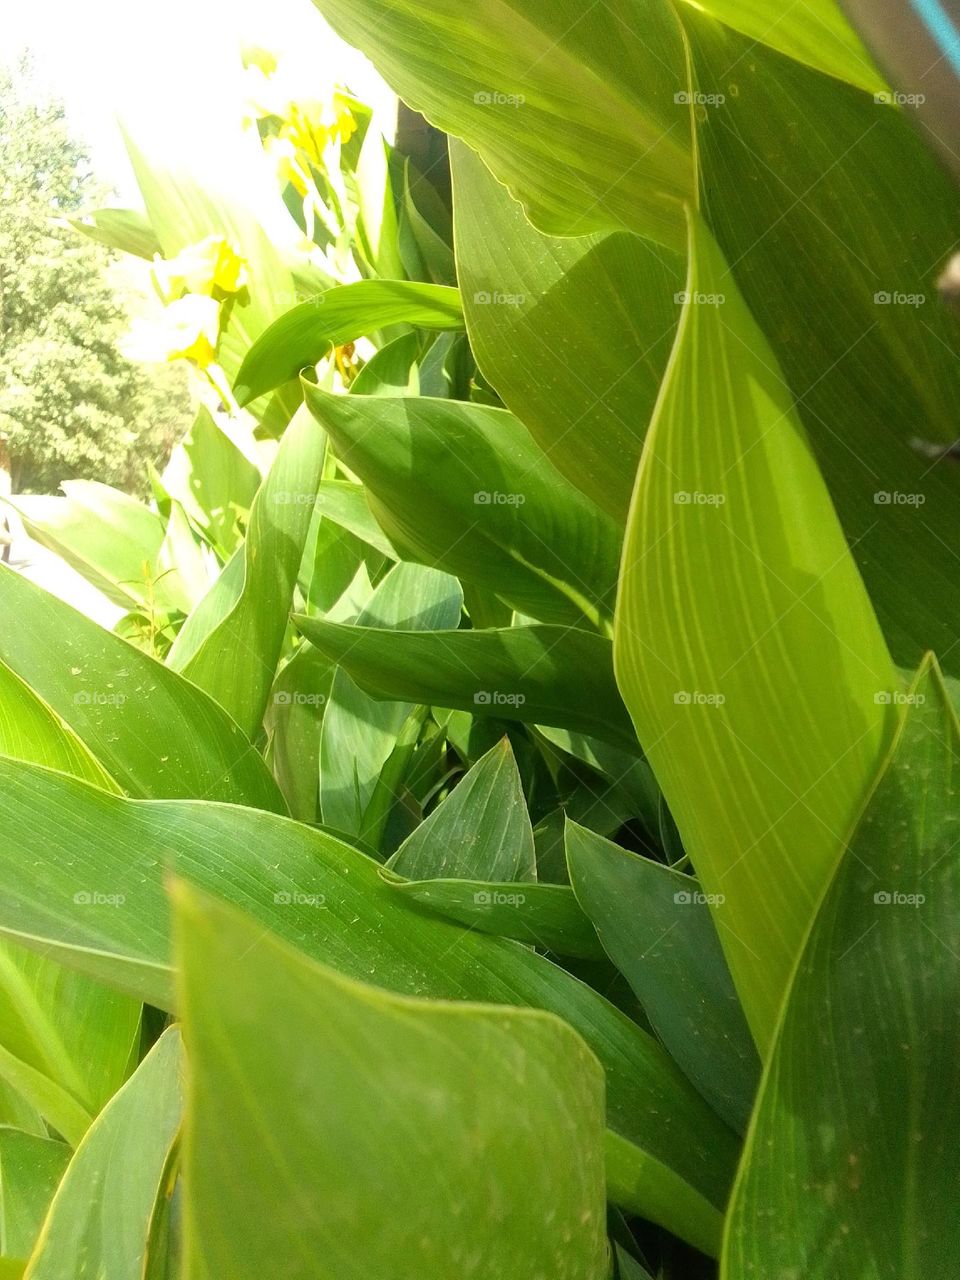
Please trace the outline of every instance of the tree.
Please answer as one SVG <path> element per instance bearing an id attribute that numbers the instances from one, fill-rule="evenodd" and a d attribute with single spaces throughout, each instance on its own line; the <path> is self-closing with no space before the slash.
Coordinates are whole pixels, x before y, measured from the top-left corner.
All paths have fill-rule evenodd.
<path id="1" fill-rule="evenodd" d="M 58 224 L 57 220 L 74 215 L 97 197 L 98 189 L 83 146 L 71 135 L 61 102 L 40 99 L 31 92 L 29 62 L 23 58 L 15 71 L 0 69 L 0 465 L 16 490 L 54 490 L 62 479 L 82 475 L 131 488 L 144 488 L 146 458 L 159 459 L 184 425 L 189 406 L 184 380 L 171 372 L 160 373 L 160 395 L 156 380 L 120 354 L 117 343 L 129 324 L 125 307 L 108 275 L 111 253 Z"/>

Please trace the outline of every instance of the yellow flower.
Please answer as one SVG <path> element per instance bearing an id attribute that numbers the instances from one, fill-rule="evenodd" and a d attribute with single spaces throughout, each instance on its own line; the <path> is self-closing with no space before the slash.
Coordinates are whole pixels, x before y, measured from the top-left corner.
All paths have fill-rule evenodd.
<path id="1" fill-rule="evenodd" d="M 215 288 L 224 294 L 235 294 L 246 285 L 248 279 L 245 261 L 223 236 L 210 236 L 198 243 L 188 246 L 171 260 L 154 259 L 154 275 L 161 294 L 168 301 L 174 301 L 184 294 L 212 295 Z"/>
<path id="2" fill-rule="evenodd" d="M 189 293 L 169 303 L 164 309 L 159 320 L 155 322 L 143 320 L 135 323 L 122 349 L 129 358 L 156 362 L 189 359 L 202 370 L 215 361 L 219 331 L 220 305 L 215 299 L 203 294 Z"/>
<path id="3" fill-rule="evenodd" d="M 270 119 L 278 122 L 277 135 L 312 163 L 320 165 L 327 146 L 335 140 L 345 144 L 357 129 L 346 95 L 334 88 L 319 97 L 312 82 L 306 82 L 289 61 L 281 59 L 272 63 L 261 59 L 247 58 L 248 109 L 254 119 Z"/>

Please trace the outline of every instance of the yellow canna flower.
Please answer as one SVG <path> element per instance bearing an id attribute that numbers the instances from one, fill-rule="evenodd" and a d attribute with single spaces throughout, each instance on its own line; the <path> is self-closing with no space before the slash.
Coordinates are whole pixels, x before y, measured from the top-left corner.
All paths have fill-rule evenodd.
<path id="1" fill-rule="evenodd" d="M 161 295 L 172 303 L 184 294 L 212 295 L 216 288 L 223 294 L 238 293 L 246 284 L 248 279 L 245 261 L 223 236 L 210 236 L 198 243 L 188 246 L 172 259 L 154 258 L 154 277 Z"/>
<path id="2" fill-rule="evenodd" d="M 189 293 L 167 304 L 157 322 L 142 320 L 135 323 L 122 349 L 129 358 L 158 362 L 179 359 L 190 359 L 198 368 L 204 369 L 214 362 L 219 335 L 220 304 L 213 298 L 203 294 Z"/>

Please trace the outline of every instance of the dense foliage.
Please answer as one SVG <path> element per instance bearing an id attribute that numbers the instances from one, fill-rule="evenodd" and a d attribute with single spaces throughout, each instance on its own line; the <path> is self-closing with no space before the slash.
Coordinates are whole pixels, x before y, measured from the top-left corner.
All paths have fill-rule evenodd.
<path id="1" fill-rule="evenodd" d="M 956 434 L 958 322 L 932 285 L 957 242 L 957 193 L 832 0 L 789 7 L 777 19 L 740 0 L 463 4 L 453 0 L 316 0 L 409 104 L 393 146 L 368 108 L 341 88 L 291 93 L 280 58 L 255 49 L 251 143 L 273 159 L 292 234 L 284 243 L 185 168 L 164 170 L 130 144 L 146 214 L 99 213 L 85 233 L 155 262 L 167 355 L 189 361 L 211 396 L 142 502 L 88 480 L 45 502 L 16 501 L 29 529 L 125 609 L 113 634 L 11 571 L 1 570 L 0 709 L 0 1252 L 11 1276 L 123 1280 L 452 1280 L 953 1280 L 956 1272 L 960 867 L 957 795 L 960 478 L 948 447 Z"/>

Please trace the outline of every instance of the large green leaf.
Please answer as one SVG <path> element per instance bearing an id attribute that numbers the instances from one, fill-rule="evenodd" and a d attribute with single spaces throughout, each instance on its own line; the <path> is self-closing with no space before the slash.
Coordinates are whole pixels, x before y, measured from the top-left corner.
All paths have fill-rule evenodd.
<path id="1" fill-rule="evenodd" d="M 621 522 L 626 518 L 636 465 L 680 314 L 676 296 L 684 287 L 685 259 L 630 232 L 559 238 L 540 233 L 525 219 L 523 211 L 472 150 L 458 142 L 451 149 L 455 200 L 457 265 L 471 345 L 483 374 L 565 477 Z"/>
<path id="2" fill-rule="evenodd" d="M 320 782 L 320 810 L 324 823 L 343 832 L 362 837 L 374 847 L 378 847 L 388 812 L 395 800 L 423 714 L 412 701 L 376 701 L 355 684 L 348 671 L 340 669 L 334 675 L 320 733 L 319 754 Z M 460 617 L 463 596 L 458 582 L 448 575 L 417 565 L 398 564 L 385 576 L 358 617 L 358 623 L 429 630 L 436 626 L 452 626 Z M 412 742 L 400 742 L 406 736 L 412 737 Z"/>
<path id="3" fill-rule="evenodd" d="M 30 1264 L 30 1280 L 142 1280 L 149 1230 L 169 1152 L 180 1127 L 182 1057 L 179 1031 L 173 1027 L 165 1032 L 132 1076 L 101 1113 L 80 1144 L 55 1195 Z"/>
<path id="4" fill-rule="evenodd" d="M 205 797 L 282 811 L 285 804 L 261 758 L 240 731 L 206 694 L 139 650 L 105 630 L 7 568 L 0 566 L 0 609 L 6 617 L 16 618 L 16 626 L 0 627 L 0 659 L 28 684 L 69 727 L 127 792 L 141 796 Z"/>
<path id="5" fill-rule="evenodd" d="M 359 1280 L 388 1275 L 394 1280 L 448 1280 L 452 1275 L 553 1280 L 605 1280 L 607 1272 L 603 1151 L 603 1072 L 583 1040 L 559 1019 L 539 1012 L 416 1001 L 386 994 L 313 963 L 234 910 L 181 887 L 177 893 L 181 1004 L 191 1064 L 185 1127 L 185 1239 L 187 1275 L 221 1275 L 236 1280 L 282 1274 L 292 1280 Z"/>
<path id="6" fill-rule="evenodd" d="M 566 823 L 566 848 L 571 884 L 581 906 L 594 925 L 610 959 L 626 977 L 665 1046 L 716 1111 L 742 1132 L 749 1118 L 759 1074 L 759 1062 L 722 951 L 706 898 L 697 882 L 665 866 L 630 853 L 582 826 Z"/>
<path id="7" fill-rule="evenodd" d="M 140 1004 L 116 994 L 46 958 L 5 941 L 0 944 L 0 1075 L 71 1141 L 77 1140 L 87 1121 L 122 1082 L 140 1024 Z M 0 662 L 0 755 L 57 769 L 115 793 L 120 790 L 68 726 L 5 665 Z M 95 884 L 77 895 L 78 906 L 97 892 Z"/>
<path id="8" fill-rule="evenodd" d="M 56 553 L 115 603 L 127 610 L 147 604 L 187 611 L 190 603 L 176 567 L 163 565 L 161 555 L 165 534 L 165 522 L 156 512 L 124 492 L 93 481 L 72 480 L 62 483 L 65 496 L 28 496 L 5 499 L 20 516 L 28 532 L 36 540 Z"/>
<path id="9" fill-rule="evenodd" d="M 571 887 L 561 884 L 482 880 L 465 878 L 405 880 L 384 869 L 381 876 L 398 894 L 402 900 L 417 908 L 433 912 L 477 931 L 534 945 L 559 955 L 596 960 L 605 958 L 606 954 L 589 919 L 578 904 Z"/>
<path id="10" fill-rule="evenodd" d="M 724 1275 L 729 1280 L 765 1275 L 830 1276 L 832 1280 L 911 1280 L 952 1275 L 960 1246 L 960 1228 L 951 1191 L 960 1179 L 957 1134 L 960 1112 L 956 1083 L 960 1050 L 956 1012 L 960 994 L 960 959 L 956 947 L 960 870 L 956 850 L 960 829 L 956 800 L 960 730 L 936 670 L 925 669 L 914 686 L 905 726 L 816 918 L 792 986 L 748 1139 L 727 1228 Z"/>
<path id="11" fill-rule="evenodd" d="M 558 0 L 548 5 L 532 0 L 479 0 L 467 10 L 455 0 L 399 0 L 387 7 L 375 0 L 314 0 L 328 21 L 348 42 L 363 50 L 402 98 L 434 124 L 478 149 L 494 172 L 526 206 L 533 222 L 547 232 L 565 235 L 628 228 L 676 248 L 683 245 L 682 202 L 693 198 L 695 185 L 690 140 L 690 107 L 676 98 L 688 88 L 684 50 L 675 14 L 666 0 L 609 0 L 586 10 L 574 0 Z"/>
<path id="12" fill-rule="evenodd" d="M 259 730 L 276 671 L 324 462 L 326 441 L 313 419 L 305 412 L 296 415 L 284 434 L 272 466 L 252 505 L 244 546 L 184 624 L 168 656 L 168 665 L 212 696 L 252 739 Z"/>
<path id="13" fill-rule="evenodd" d="M 389 633 L 372 627 L 351 627 L 295 614 L 296 625 L 319 651 L 342 665 L 363 688 L 379 698 L 402 698 L 504 719 L 555 725 L 595 736 L 636 752 L 636 737 L 613 678 L 611 645 L 607 639 L 585 630 L 546 625 L 420 633 L 394 631 Z"/>
<path id="14" fill-rule="evenodd" d="M 70 1148 L 64 1143 L 3 1127 L 0 1131 L 0 1255 L 6 1258 L 26 1258 L 30 1255 L 49 1205 L 70 1156 Z"/>
<path id="15" fill-rule="evenodd" d="M 388 865 L 393 871 L 409 880 L 465 878 L 479 880 L 523 881 L 537 879 L 533 834 L 520 776 L 508 738 L 504 738 L 470 768 L 451 793 L 403 843 Z"/>
<path id="16" fill-rule="evenodd" d="M 756 1041 L 765 1054 L 793 963 L 824 885 L 829 879 L 879 763 L 894 712 L 890 704 L 897 679 L 864 588 L 769 347 L 727 274 L 726 263 L 705 226 L 693 218 L 687 302 L 671 364 L 641 461 L 626 543 L 615 643 L 616 674 L 640 738 L 706 893 L 711 895 L 722 943 Z"/>
<path id="17" fill-rule="evenodd" d="M 686 1191 L 668 1202 L 665 1225 L 682 1236 L 692 1231 L 690 1215 L 705 1195 L 715 1206 L 724 1204 L 737 1145 L 731 1132 L 718 1120 L 664 1052 L 641 1028 L 572 976 L 520 945 L 480 935 L 402 905 L 395 890 L 381 881 L 379 864 L 324 832 L 263 812 L 213 803 L 128 801 L 39 767 L 0 761 L 0 931 L 164 1008 L 172 1002 L 168 912 L 164 883 L 170 871 L 245 909 L 260 925 L 342 972 L 404 994 L 533 1006 L 557 1013 L 582 1034 L 607 1070 L 608 1124 L 628 1138 L 627 1164 L 633 1171 L 633 1203 L 649 1195 L 651 1212 L 663 1213 L 656 1182 L 657 1170 L 667 1166 Z M 72 895 L 90 882 L 126 896 L 122 910 L 78 910 Z"/>
<path id="18" fill-rule="evenodd" d="M 364 280 L 327 290 L 286 312 L 261 335 L 248 351 L 236 376 L 235 396 L 241 405 L 283 385 L 329 352 L 332 346 L 344 344 L 402 323 L 432 330 L 462 330 L 463 316 L 457 289 L 402 280 Z"/>
<path id="19" fill-rule="evenodd" d="M 329 435 L 338 455 L 365 484 L 371 510 L 395 547 L 407 558 L 439 567 L 489 589 L 520 611 L 547 622 L 597 621 L 611 612 L 621 534 L 612 520 L 563 478 L 517 419 L 504 410 L 452 401 L 411 397 L 383 398 L 331 395 L 304 381 L 307 404 Z"/>
<path id="20" fill-rule="evenodd" d="M 941 303 L 933 281 L 957 244 L 957 190 L 906 118 L 909 111 L 873 102 L 873 98 L 775 53 L 683 6 L 698 79 L 704 89 L 735 79 L 737 90 L 719 110 L 706 109 L 698 140 L 708 220 L 732 272 L 715 286 L 729 295 L 734 277 L 785 376 L 895 659 L 914 670 L 926 648 L 942 653 L 948 673 L 960 674 L 960 589 L 950 548 L 960 545 L 960 469 L 949 459 L 935 465 L 936 449 L 956 440 L 960 373 L 960 315 Z"/>
<path id="21" fill-rule="evenodd" d="M 716 18 L 749 38 L 750 53 L 756 45 L 767 45 L 811 67 L 854 85 L 873 95 L 886 90 L 886 84 L 859 38 L 850 26 L 836 0 L 806 0 L 802 3 L 779 5 L 776 11 L 764 0 L 685 0 L 693 7 Z M 711 90 L 702 85 L 702 91 L 735 96 L 741 74 L 753 71 L 753 67 L 743 68 L 739 60 L 727 68 L 727 75 Z"/>
<path id="22" fill-rule="evenodd" d="M 181 504 L 190 517 L 204 532 L 221 554 L 230 555 L 237 549 L 241 536 L 239 522 L 246 523 L 248 514 L 261 480 L 260 474 L 253 461 L 205 407 L 201 407 L 188 433 L 173 452 L 161 478 L 165 490 Z"/>
<path id="23" fill-rule="evenodd" d="M 130 253 L 150 261 L 161 252 L 161 246 L 146 215 L 138 210 L 115 208 L 108 208 L 95 211 L 84 219 L 71 219 L 70 224 L 76 230 L 91 239 L 108 247 Z"/>

